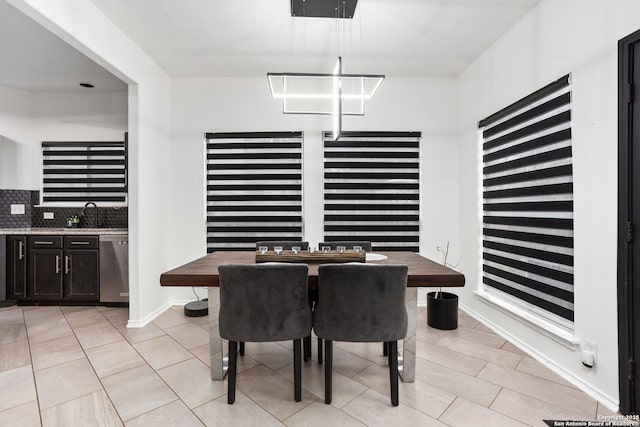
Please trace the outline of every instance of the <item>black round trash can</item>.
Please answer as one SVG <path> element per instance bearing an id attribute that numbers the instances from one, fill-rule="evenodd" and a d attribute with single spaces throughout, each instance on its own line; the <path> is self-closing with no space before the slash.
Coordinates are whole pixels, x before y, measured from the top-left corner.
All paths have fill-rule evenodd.
<path id="1" fill-rule="evenodd" d="M 447 292 L 437 292 L 437 299 L 436 296 L 436 292 L 429 292 L 427 295 L 427 324 L 432 327 L 437 329 L 448 330 L 456 329 L 458 322 L 458 296 L 455 294 Z"/>

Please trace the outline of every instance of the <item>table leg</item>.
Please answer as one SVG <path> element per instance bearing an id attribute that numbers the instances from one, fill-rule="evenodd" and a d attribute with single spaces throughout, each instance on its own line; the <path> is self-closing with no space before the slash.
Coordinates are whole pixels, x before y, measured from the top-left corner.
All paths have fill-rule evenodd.
<path id="1" fill-rule="evenodd" d="M 218 325 L 218 318 L 220 302 L 220 287 L 208 287 L 208 308 L 209 318 L 210 340 L 210 354 L 211 376 L 211 380 L 223 380 L 228 368 L 228 357 L 224 352 L 223 341 L 220 336 Z"/>
<path id="2" fill-rule="evenodd" d="M 403 382 L 415 382 L 416 348 L 417 309 L 417 288 L 413 287 L 408 287 L 406 291 L 406 301 L 405 303 L 408 316 L 408 321 L 407 332 L 403 342 L 403 346 L 402 353 L 398 352 L 398 366 L 399 374 Z"/>

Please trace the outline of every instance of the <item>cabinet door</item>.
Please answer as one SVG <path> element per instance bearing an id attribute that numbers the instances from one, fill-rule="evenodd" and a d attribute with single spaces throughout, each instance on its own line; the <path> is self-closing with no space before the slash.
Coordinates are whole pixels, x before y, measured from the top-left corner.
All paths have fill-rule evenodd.
<path id="1" fill-rule="evenodd" d="M 26 285 L 27 281 L 27 241 L 26 236 L 7 236 L 7 249 L 8 253 L 7 260 L 7 299 L 25 299 L 27 296 L 27 289 Z"/>
<path id="2" fill-rule="evenodd" d="M 64 269 L 65 275 L 64 298 L 68 300 L 97 301 L 99 298 L 99 251 L 95 250 L 64 250 Z"/>
<path id="3" fill-rule="evenodd" d="M 31 249 L 29 253 L 28 284 L 29 282 L 29 297 L 36 299 L 57 299 L 62 298 L 63 284 L 63 251 L 52 249 Z"/>

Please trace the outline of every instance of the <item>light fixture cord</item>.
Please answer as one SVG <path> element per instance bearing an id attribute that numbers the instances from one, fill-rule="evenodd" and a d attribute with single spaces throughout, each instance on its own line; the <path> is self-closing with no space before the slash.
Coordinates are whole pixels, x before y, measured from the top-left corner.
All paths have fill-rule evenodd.
<path id="1" fill-rule="evenodd" d="M 293 53 L 294 49 L 294 32 L 295 22 L 292 15 L 292 17 L 290 21 L 290 39 L 289 60 L 289 67 L 290 69 L 294 69 Z M 291 7 L 293 11 L 293 0 L 291 0 Z"/>
<path id="2" fill-rule="evenodd" d="M 339 14 L 338 10 L 339 6 L 339 0 L 336 0 L 335 17 L 335 30 L 336 44 L 336 48 L 337 56 L 340 56 L 339 30 L 338 21 Z"/>
<path id="3" fill-rule="evenodd" d="M 303 53 L 303 72 L 306 72 L 306 18 L 307 20 L 306 13 L 306 0 L 303 0 Z"/>
<path id="4" fill-rule="evenodd" d="M 343 48 L 342 50 L 343 54 L 346 53 L 346 22 L 345 24 L 346 16 L 346 0 L 343 0 L 342 5 L 343 5 L 342 14 L 342 32 L 343 36 L 342 38 Z"/>
<path id="5" fill-rule="evenodd" d="M 361 3 L 359 13 L 359 33 L 360 55 L 360 65 L 361 69 L 359 73 L 364 74 L 364 65 L 363 44 L 363 40 L 362 23 L 364 19 L 363 14 L 363 7 Z"/>
<path id="6" fill-rule="evenodd" d="M 353 16 L 351 20 L 350 18 L 348 25 L 349 39 L 349 47 L 350 57 L 354 58 L 353 57 L 353 39 L 352 22 L 354 17 Z M 355 10 L 354 13 L 355 15 Z"/>

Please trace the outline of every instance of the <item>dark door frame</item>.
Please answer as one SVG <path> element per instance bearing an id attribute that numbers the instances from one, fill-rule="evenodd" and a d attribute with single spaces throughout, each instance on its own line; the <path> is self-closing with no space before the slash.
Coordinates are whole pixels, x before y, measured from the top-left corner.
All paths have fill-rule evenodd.
<path id="1" fill-rule="evenodd" d="M 634 250 L 634 220 L 640 216 L 640 212 L 633 206 L 638 204 L 638 196 L 634 202 L 633 194 L 640 186 L 633 187 L 634 165 L 636 173 L 640 172 L 640 163 L 637 152 L 640 146 L 634 146 L 634 139 L 639 140 L 640 128 L 634 130 L 634 109 L 635 95 L 640 84 L 637 78 L 639 70 L 633 66 L 640 59 L 633 56 L 640 55 L 640 30 L 619 41 L 618 70 L 618 262 L 617 269 L 619 364 L 619 384 L 620 410 L 622 414 L 636 414 L 640 408 L 640 392 L 637 392 L 636 373 L 636 360 L 640 342 L 640 315 L 635 314 L 634 307 L 636 301 L 640 300 L 640 291 L 634 288 L 633 277 L 638 275 L 640 267 L 633 262 Z"/>

